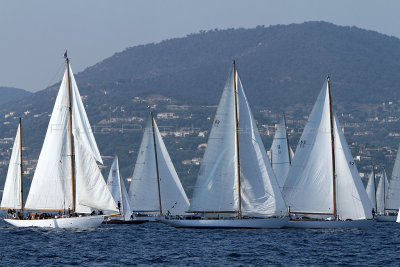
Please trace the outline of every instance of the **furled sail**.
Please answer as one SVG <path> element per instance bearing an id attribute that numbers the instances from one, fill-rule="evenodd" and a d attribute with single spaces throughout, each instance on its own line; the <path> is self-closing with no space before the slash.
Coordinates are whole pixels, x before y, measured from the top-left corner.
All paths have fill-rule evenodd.
<path id="1" fill-rule="evenodd" d="M 333 191 L 333 175 L 331 130 L 330 121 L 329 89 L 327 80 L 324 84 L 311 113 L 296 150 L 296 154 L 294 158 L 285 183 L 283 193 L 287 204 L 293 212 L 334 214 Z M 337 214 L 340 219 L 367 219 L 372 218 L 372 206 L 363 186 L 343 133 L 336 115 L 333 115 L 334 146 L 336 171 L 336 196 Z"/>
<path id="2" fill-rule="evenodd" d="M 286 128 L 284 117 L 282 117 L 280 123 L 275 126 L 276 130 L 270 151 L 271 155 L 271 164 L 273 169 L 280 188 L 282 189 L 284 185 L 291 163 L 291 160 L 293 156 L 293 152 L 288 144 Z"/>
<path id="3" fill-rule="evenodd" d="M 242 214 L 249 216 L 279 216 L 287 214 L 287 210 L 274 174 L 271 167 L 248 103 L 239 76 L 232 73 L 225 86 L 217 111 L 211 131 L 207 147 L 194 191 L 194 195 L 189 211 L 217 211 L 238 211 L 238 197 L 237 156 L 235 132 L 236 132 L 235 120 L 234 77 L 236 77 L 239 133 L 239 147 Z"/>
<path id="4" fill-rule="evenodd" d="M 375 176 L 374 171 L 372 171 L 369 176 L 368 183 L 366 189 L 367 194 L 372 206 L 376 212 L 376 193 Z"/>
<path id="5" fill-rule="evenodd" d="M 119 167 L 118 157 L 115 157 L 113 162 L 111 166 L 107 182 L 108 189 L 109 189 L 116 203 L 120 203 L 121 214 L 123 215 L 125 220 L 129 220 L 132 213 L 132 210 L 131 210 L 127 192 L 125 185 L 120 176 Z"/>
<path id="6" fill-rule="evenodd" d="M 385 209 L 385 205 L 386 201 L 385 198 L 388 192 L 389 183 L 387 178 L 385 170 L 384 169 L 378 185 L 376 193 L 377 203 L 377 212 L 379 213 L 383 213 Z"/>
<path id="7" fill-rule="evenodd" d="M 386 209 L 390 210 L 394 210 L 398 211 L 400 207 L 400 146 L 399 146 L 392 173 L 391 179 L 388 190 L 386 202 Z"/>
<path id="8" fill-rule="evenodd" d="M 147 123 L 145 128 L 130 187 L 129 194 L 132 210 L 139 211 L 156 212 L 160 210 L 157 177 L 155 155 L 153 137 L 152 122 L 151 118 Z M 172 215 L 184 215 L 189 206 L 189 202 L 168 153 L 156 123 L 153 119 L 157 154 L 160 184 L 161 205 L 163 214 L 167 212 Z"/>
<path id="9" fill-rule="evenodd" d="M 8 170 L 4 187 L 1 203 L 0 207 L 4 209 L 22 209 L 21 196 L 21 170 L 20 147 L 21 143 L 20 134 L 21 129 L 19 124 L 14 142 Z"/>

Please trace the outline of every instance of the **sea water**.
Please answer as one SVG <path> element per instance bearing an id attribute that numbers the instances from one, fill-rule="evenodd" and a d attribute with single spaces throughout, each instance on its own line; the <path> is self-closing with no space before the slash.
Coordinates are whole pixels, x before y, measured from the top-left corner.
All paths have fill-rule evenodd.
<path id="1" fill-rule="evenodd" d="M 1 258 L 0 262 L 1 266 L 46 265 L 114 266 L 121 265 L 129 265 L 186 266 L 191 265 L 224 266 L 239 266 L 318 265 L 400 265 L 400 223 L 374 223 L 371 228 L 364 230 L 353 229 L 339 230 L 303 230 L 289 229 L 267 230 L 226 230 L 194 229 L 176 229 L 160 223 L 148 223 L 137 225 L 103 225 L 99 228 L 86 230 L 47 229 L 33 228 L 17 228 L 0 221 L 0 246 Z"/>

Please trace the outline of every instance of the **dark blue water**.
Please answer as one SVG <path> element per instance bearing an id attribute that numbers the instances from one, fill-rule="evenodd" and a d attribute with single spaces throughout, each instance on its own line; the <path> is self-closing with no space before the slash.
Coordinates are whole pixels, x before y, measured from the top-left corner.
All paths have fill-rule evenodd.
<path id="1" fill-rule="evenodd" d="M 378 265 L 400 265 L 400 224 L 394 223 L 375 223 L 369 230 L 295 230 L 291 229 L 273 230 L 216 230 L 176 229 L 160 223 L 149 223 L 138 225 L 106 225 L 96 229 L 86 230 L 28 229 L 11 227 L 1 220 L 0 225 L 0 266 L 21 265 L 96 265 L 104 266 L 129 265 L 175 265 L 183 266 L 192 265 L 232 266 L 289 265 Z"/>

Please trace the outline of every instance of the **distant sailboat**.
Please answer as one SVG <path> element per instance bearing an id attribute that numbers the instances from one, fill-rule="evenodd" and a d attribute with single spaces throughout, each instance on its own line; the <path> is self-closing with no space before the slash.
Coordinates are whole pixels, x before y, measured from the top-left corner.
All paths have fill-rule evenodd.
<path id="1" fill-rule="evenodd" d="M 97 227 L 103 222 L 103 215 L 83 216 L 85 214 L 92 214 L 96 210 L 112 211 L 118 212 L 117 206 L 111 194 L 97 165 L 96 160 L 102 162 L 74 77 L 65 53 L 67 67 L 57 96 L 45 138 L 24 210 L 30 210 L 42 212 L 29 214 L 29 218 L 23 220 L 19 219 L 5 219 L 6 222 L 19 227 L 25 227 L 80 228 Z M 59 212 L 55 217 L 45 212 Z M 9 167 L 14 169 L 16 165 L 11 163 Z M 22 197 L 17 196 L 22 202 Z M 7 191 L 5 195 L 10 195 Z"/>
<path id="2" fill-rule="evenodd" d="M 134 220 L 134 219 L 130 205 L 129 197 L 124 183 L 120 175 L 118 157 L 116 156 L 111 166 L 109 174 L 107 181 L 107 186 L 111 193 L 117 205 L 120 212 L 120 215 L 115 216 L 111 217 L 107 217 L 103 223 L 108 224 L 135 224 L 143 222 L 143 221 Z"/>
<path id="3" fill-rule="evenodd" d="M 377 210 L 376 221 L 381 222 L 395 222 L 396 220 L 396 216 L 393 212 L 393 210 L 391 210 L 387 209 L 388 197 L 389 190 L 390 186 L 390 184 L 387 177 L 385 169 L 383 169 L 382 175 L 379 182 L 377 189 L 376 195 L 377 201 Z"/>
<path id="4" fill-rule="evenodd" d="M 279 124 L 276 125 L 276 130 L 270 151 L 271 164 L 280 188 L 282 189 L 286 180 L 287 175 L 290 167 L 293 156 L 293 152 L 289 144 L 286 126 L 286 119 L 284 114 Z"/>
<path id="5" fill-rule="evenodd" d="M 376 190 L 376 185 L 375 170 L 373 166 L 373 169 L 370 174 L 369 176 L 368 183 L 366 189 L 367 194 L 373 208 L 375 213 L 376 213 L 377 209 Z"/>
<path id="6" fill-rule="evenodd" d="M 321 90 L 298 144 L 294 158 L 284 187 L 283 194 L 290 211 L 292 218 L 287 225 L 288 227 L 303 228 L 361 228 L 369 226 L 372 222 L 372 206 L 364 188 L 354 161 L 346 141 L 337 117 L 333 112 L 330 90 L 330 82 L 328 77 Z"/>
<path id="7" fill-rule="evenodd" d="M 8 170 L 4 187 L 2 199 L 0 206 L 2 210 L 3 209 L 14 210 L 9 215 L 15 218 L 21 218 L 23 215 L 23 186 L 22 184 L 23 180 L 22 153 L 21 122 L 20 118 L 16 136 L 14 142 Z M 20 210 L 17 214 L 16 210 Z"/>
<path id="8" fill-rule="evenodd" d="M 195 216 L 188 216 L 181 219 L 167 218 L 162 221 L 175 227 L 208 228 L 280 228 L 288 221 L 287 210 L 265 150 L 234 63 L 233 64 L 233 71 L 225 86 L 215 117 L 195 188 L 189 211 Z"/>
<path id="9" fill-rule="evenodd" d="M 390 182 L 388 189 L 388 192 L 386 197 L 385 216 L 384 218 L 380 217 L 380 222 L 382 219 L 386 219 L 386 221 L 395 221 L 397 217 L 397 222 L 399 222 L 399 218 L 400 216 L 398 216 L 400 207 L 400 144 L 398 149 L 394 165 Z"/>
<path id="10" fill-rule="evenodd" d="M 163 141 L 157 125 L 151 113 L 144 132 L 129 190 L 130 205 L 134 213 L 137 220 L 148 220 L 153 221 L 161 216 L 168 215 L 184 215 L 190 205 L 180 181 Z"/>

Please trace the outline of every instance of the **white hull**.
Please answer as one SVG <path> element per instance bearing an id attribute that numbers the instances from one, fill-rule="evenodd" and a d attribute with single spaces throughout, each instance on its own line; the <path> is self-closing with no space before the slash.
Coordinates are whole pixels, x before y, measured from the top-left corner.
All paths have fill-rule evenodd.
<path id="1" fill-rule="evenodd" d="M 81 217 L 61 218 L 29 220 L 7 219 L 3 219 L 8 223 L 14 226 L 19 227 L 32 227 L 55 228 L 94 228 L 100 226 L 103 221 L 103 215 L 97 216 L 85 216 Z"/>
<path id="2" fill-rule="evenodd" d="M 379 222 L 396 222 L 396 220 L 397 216 L 393 215 L 395 216 L 385 215 L 377 215 L 375 218 L 376 221 Z"/>
<path id="3" fill-rule="evenodd" d="M 178 228 L 256 228 L 254 229 L 267 228 L 273 229 L 282 228 L 286 224 L 289 219 L 288 216 L 284 218 L 279 218 L 257 219 L 221 219 L 217 220 L 211 219 L 207 219 L 181 220 L 161 218 L 160 221 L 171 226 Z"/>
<path id="4" fill-rule="evenodd" d="M 292 228 L 315 229 L 346 229 L 357 228 L 361 229 L 370 227 L 373 223 L 373 220 L 358 220 L 346 221 L 324 220 L 289 220 L 285 226 L 285 228 Z"/>

